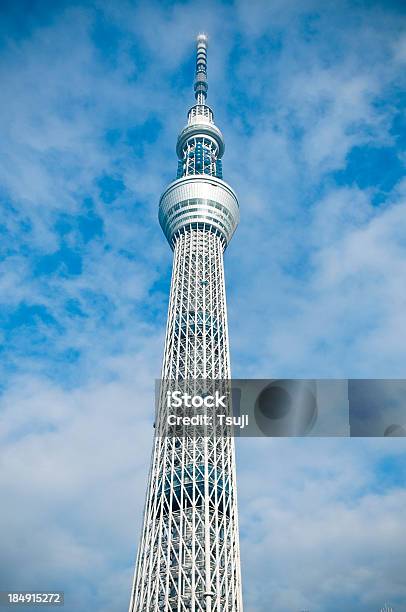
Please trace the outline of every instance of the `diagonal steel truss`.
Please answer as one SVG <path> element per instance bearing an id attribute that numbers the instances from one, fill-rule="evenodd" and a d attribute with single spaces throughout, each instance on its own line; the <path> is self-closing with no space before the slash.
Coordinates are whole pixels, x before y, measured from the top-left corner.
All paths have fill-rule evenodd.
<path id="1" fill-rule="evenodd" d="M 160 422 L 164 417 L 164 406 L 159 402 L 141 541 L 139 549 L 130 605 L 130 612 L 209 612 L 242 612 L 242 606 L 234 444 L 233 438 L 225 436 L 195 437 L 172 437 L 160 435 Z M 230 370 L 223 261 L 224 239 L 208 224 L 193 224 L 178 231 L 174 238 L 174 258 L 162 375 L 162 379 L 188 380 L 203 379 L 230 379 Z"/>

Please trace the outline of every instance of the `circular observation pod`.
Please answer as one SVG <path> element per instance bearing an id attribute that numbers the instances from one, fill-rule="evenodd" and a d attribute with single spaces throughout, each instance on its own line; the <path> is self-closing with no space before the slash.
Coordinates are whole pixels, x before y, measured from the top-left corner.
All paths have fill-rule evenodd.
<path id="1" fill-rule="evenodd" d="M 218 147 L 218 157 L 222 158 L 225 148 L 223 135 L 220 130 L 212 121 L 212 112 L 210 108 L 204 105 L 195 105 L 189 112 L 189 124 L 183 129 L 178 138 L 176 147 L 176 151 L 179 159 L 183 159 L 183 149 L 188 140 L 194 137 L 205 136 L 215 141 Z"/>
<path id="2" fill-rule="evenodd" d="M 190 108 L 188 115 L 188 126 L 192 125 L 207 124 L 214 125 L 214 117 L 213 112 L 211 108 L 205 104 L 197 104 Z M 221 138 L 223 138 L 221 133 L 215 125 L 215 129 L 217 130 L 216 135 L 218 138 L 218 132 L 220 132 Z"/>
<path id="3" fill-rule="evenodd" d="M 159 221 L 166 238 L 172 247 L 173 240 L 178 231 L 186 227 L 205 227 L 222 236 L 227 246 L 239 222 L 239 207 L 236 194 L 226 182 L 213 176 L 197 175 L 191 175 L 179 179 L 170 184 L 161 197 L 159 207 Z"/>

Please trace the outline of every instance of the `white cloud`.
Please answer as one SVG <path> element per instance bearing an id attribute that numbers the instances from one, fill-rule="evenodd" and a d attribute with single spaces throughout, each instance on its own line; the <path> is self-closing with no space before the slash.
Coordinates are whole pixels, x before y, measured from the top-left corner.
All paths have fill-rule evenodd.
<path id="1" fill-rule="evenodd" d="M 386 600 L 403 601 L 405 594 L 402 572 L 405 543 L 401 516 L 405 501 L 405 489 L 390 487 L 378 494 L 371 492 L 374 475 L 373 465 L 390 453 L 404 455 L 404 443 L 385 440 L 377 444 L 373 441 L 342 440 L 338 441 L 308 440 L 299 441 L 277 440 L 245 440 L 240 443 L 239 461 L 242 550 L 247 610 L 261 611 L 270 608 L 283 612 L 294 609 L 325 610 L 341 610 L 343 605 L 361 611 L 374 609 Z"/>
<path id="2" fill-rule="evenodd" d="M 105 367 L 116 374 L 110 382 L 101 382 L 98 376 L 82 388 L 62 390 L 46 381 L 26 377 L 19 379 L 3 399 L 0 424 L 2 453 L 1 487 L 3 492 L 2 518 L 8 529 L 2 535 L 1 565 L 3 569 L 2 581 L 13 588 L 23 584 L 29 589 L 43 584 L 45 588 L 66 588 L 67 610 L 87 609 L 95 599 L 89 586 L 96 581 L 107 585 L 99 591 L 98 601 L 108 609 L 116 597 L 123 606 L 129 597 L 129 565 L 135 557 L 136 542 L 145 492 L 148 458 L 152 441 L 153 387 L 153 373 L 144 352 L 139 354 L 129 355 Z"/>

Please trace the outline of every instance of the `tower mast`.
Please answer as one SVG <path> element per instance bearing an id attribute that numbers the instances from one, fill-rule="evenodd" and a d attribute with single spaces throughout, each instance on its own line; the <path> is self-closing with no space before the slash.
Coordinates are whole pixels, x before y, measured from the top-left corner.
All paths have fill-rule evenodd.
<path id="1" fill-rule="evenodd" d="M 178 437 L 161 435 L 165 411 L 162 401 L 157 408 L 156 425 L 140 546 L 138 552 L 129 612 L 242 612 L 242 607 L 234 442 L 232 437 L 219 435 Z M 239 207 L 236 194 L 222 178 L 223 135 L 215 124 L 212 110 L 207 104 L 207 37 L 200 33 L 197 39 L 196 70 L 194 88 L 196 103 L 188 111 L 188 121 L 177 140 L 178 171 L 176 180 L 169 184 L 161 197 L 159 205 L 159 222 L 174 254 L 162 374 L 162 380 L 182 381 L 211 380 L 227 380 L 231 378 L 224 276 L 223 254 L 239 222 Z"/>

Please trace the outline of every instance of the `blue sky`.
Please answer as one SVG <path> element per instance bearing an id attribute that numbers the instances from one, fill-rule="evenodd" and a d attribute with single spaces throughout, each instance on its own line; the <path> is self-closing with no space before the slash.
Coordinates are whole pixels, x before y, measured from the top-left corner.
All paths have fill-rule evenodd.
<path id="1" fill-rule="evenodd" d="M 105 2 L 2 2 L 0 26 L 1 130 L 0 148 L 1 316 L 0 408 L 2 519 L 0 558 L 0 588 L 63 588 L 67 595 L 66 612 L 118 612 L 126 609 L 138 537 L 152 437 L 153 379 L 159 374 L 172 258 L 157 221 L 157 204 L 163 188 L 176 174 L 175 142 L 193 100 L 194 36 L 200 29 L 209 33 L 209 100 L 226 140 L 224 176 L 240 195 L 241 223 L 225 256 L 233 374 L 238 377 L 405 377 L 406 348 L 406 275 L 405 84 L 406 44 L 404 3 L 384 1 L 256 0 L 192 2 Z M 376 610 L 388 599 L 396 610 L 406 610 L 404 509 L 406 501 L 403 440 L 245 440 L 237 447 L 245 609 L 249 612 Z"/>

